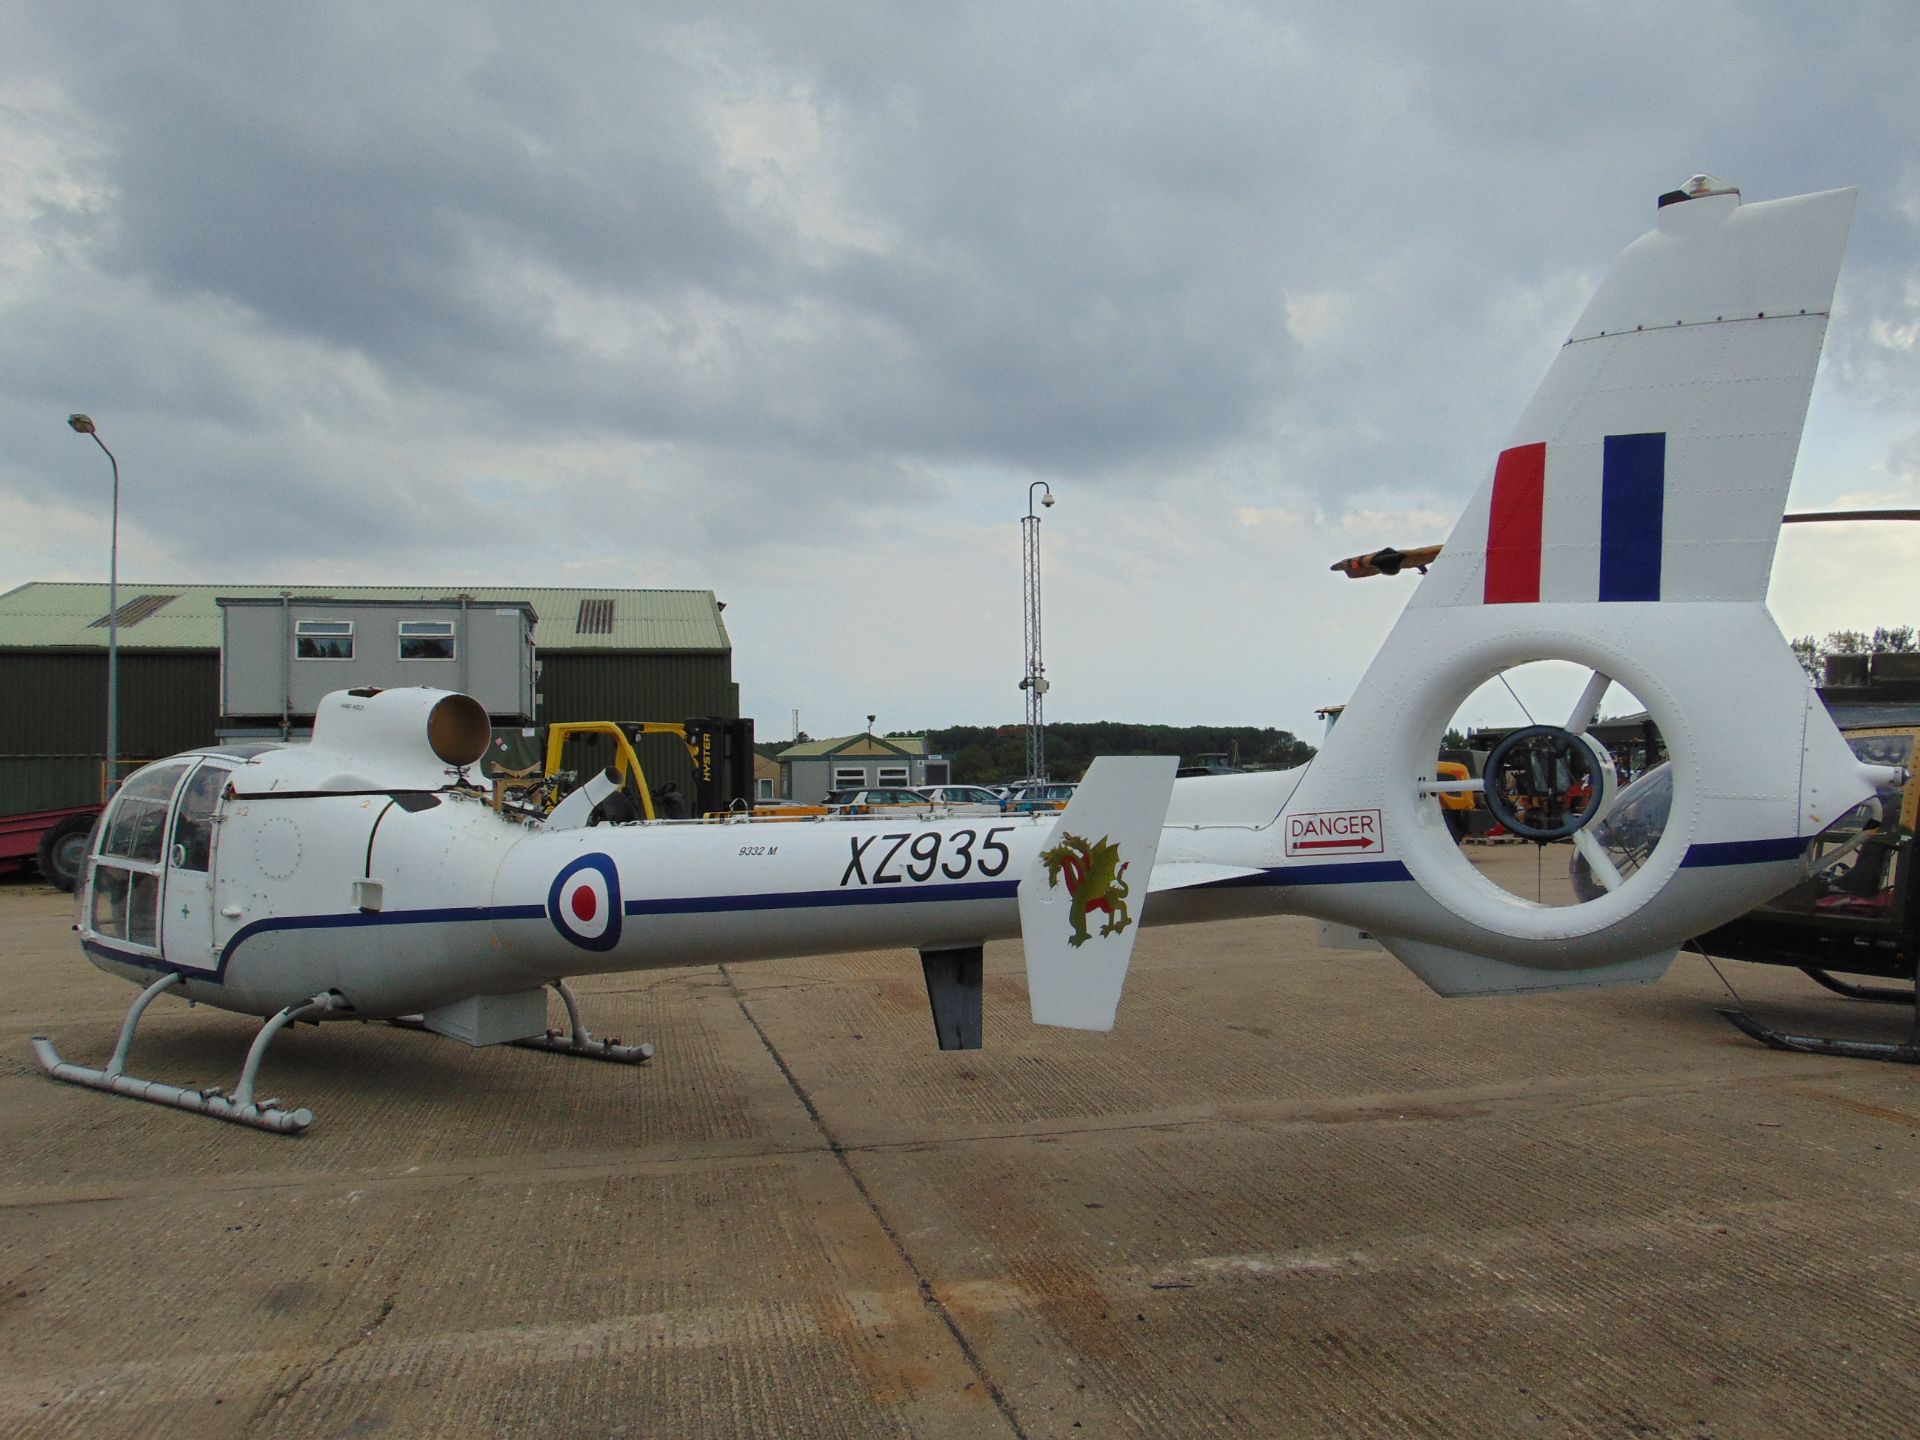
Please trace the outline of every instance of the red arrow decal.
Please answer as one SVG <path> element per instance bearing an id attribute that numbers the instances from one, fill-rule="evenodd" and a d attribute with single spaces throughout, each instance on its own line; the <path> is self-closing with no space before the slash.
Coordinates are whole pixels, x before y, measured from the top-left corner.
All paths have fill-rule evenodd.
<path id="1" fill-rule="evenodd" d="M 1372 848 L 1376 842 L 1367 836 L 1358 838 L 1319 840 L 1302 840 L 1294 842 L 1294 849 L 1299 850 L 1348 849 L 1363 849 Z"/>

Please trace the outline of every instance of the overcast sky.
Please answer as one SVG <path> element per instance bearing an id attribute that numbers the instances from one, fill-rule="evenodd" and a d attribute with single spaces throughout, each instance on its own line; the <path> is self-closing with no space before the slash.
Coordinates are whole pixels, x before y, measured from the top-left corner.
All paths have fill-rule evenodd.
<path id="1" fill-rule="evenodd" d="M 1346 582 L 1326 566 L 1359 549 L 1443 540 L 1611 256 L 1652 224 L 1656 194 L 1705 169 L 1759 198 L 1857 184 L 1861 199 L 1791 505 L 1920 505 L 1920 13 L 1909 0 L 1877 4 L 1327 5 L 405 4 L 209 6 L 0 2 L 0 583 L 105 577 L 107 465 L 63 420 L 87 410 L 123 461 L 122 573 L 132 582 L 456 583 L 708 587 L 725 600 L 744 705 L 766 738 L 851 731 L 1021 719 L 1020 521 L 1033 480 L 1058 496 L 1043 525 L 1048 718 L 1273 724 L 1314 736 L 1314 707 L 1345 700 L 1413 581 Z M 1774 574 L 1774 610 L 1789 635 L 1920 617 L 1920 527 L 1791 527 Z"/>

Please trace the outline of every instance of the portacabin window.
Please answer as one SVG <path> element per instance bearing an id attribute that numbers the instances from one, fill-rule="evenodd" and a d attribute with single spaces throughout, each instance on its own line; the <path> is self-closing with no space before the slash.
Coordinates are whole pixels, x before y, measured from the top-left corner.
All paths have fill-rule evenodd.
<path id="1" fill-rule="evenodd" d="M 910 781 L 909 771 L 906 767 L 884 766 L 878 769 L 877 783 L 884 786 L 906 787 Z"/>
<path id="2" fill-rule="evenodd" d="M 833 785 L 836 790 L 860 788 L 867 784 L 867 773 L 864 766 L 850 767 L 841 766 L 834 769 L 833 774 L 834 778 Z"/>
<path id="3" fill-rule="evenodd" d="M 456 658 L 454 624 L 448 621 L 400 621 L 399 626 L 399 657 L 402 661 L 413 660 L 449 661 Z"/>
<path id="4" fill-rule="evenodd" d="M 354 625 L 353 621 L 312 619 L 295 621 L 296 658 L 314 660 L 338 660 L 351 661 L 354 657 Z"/>

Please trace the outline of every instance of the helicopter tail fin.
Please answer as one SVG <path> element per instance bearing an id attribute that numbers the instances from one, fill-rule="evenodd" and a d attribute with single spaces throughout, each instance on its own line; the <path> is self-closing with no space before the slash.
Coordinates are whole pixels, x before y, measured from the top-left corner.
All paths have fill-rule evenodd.
<path id="1" fill-rule="evenodd" d="M 1288 816 L 1371 814 L 1384 841 L 1367 855 L 1369 884 L 1338 851 L 1286 857 L 1319 863 L 1313 913 L 1368 929 L 1440 990 L 1466 993 L 1643 978 L 1682 941 L 1767 899 L 1801 876 L 1808 840 L 1872 792 L 1764 606 L 1768 577 L 1854 203 L 1850 189 L 1750 204 L 1710 177 L 1662 199 L 1655 229 L 1629 247 L 1603 282 L 1289 803 Z M 1532 660 L 1570 660 L 1592 674 L 1565 725 L 1539 725 L 1562 755 L 1591 755 L 1600 778 L 1582 823 L 1599 819 L 1613 801 L 1612 765 L 1586 735 L 1610 682 L 1619 681 L 1646 706 L 1673 759 L 1674 801 L 1660 842 L 1632 874 L 1614 873 L 1599 898 L 1558 909 L 1520 900 L 1487 881 L 1460 856 L 1431 797 L 1439 741 L 1464 699 L 1484 682 Z M 1586 856 L 1596 844 L 1575 827 L 1571 838 Z"/>
<path id="2" fill-rule="evenodd" d="M 1020 881 L 1018 902 L 1033 1018 L 1038 1024 L 1105 1031 L 1113 1026 L 1144 907 L 1177 764 L 1174 757 L 1105 757 L 1096 759 L 1032 866 Z"/>

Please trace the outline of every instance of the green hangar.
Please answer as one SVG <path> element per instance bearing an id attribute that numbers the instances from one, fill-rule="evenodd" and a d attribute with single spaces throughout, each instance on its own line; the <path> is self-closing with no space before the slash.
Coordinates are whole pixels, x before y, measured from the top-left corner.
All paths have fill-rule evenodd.
<path id="1" fill-rule="evenodd" d="M 503 728 L 590 719 L 679 721 L 694 716 L 738 717 L 739 697 L 721 605 L 710 591 L 541 587 L 161 585 L 122 583 L 117 618 L 120 657 L 119 744 L 121 767 L 213 742 L 217 734 L 299 735 L 311 720 L 311 694 L 365 684 L 490 685 L 495 693 L 482 697 Z M 0 715 L 0 816 L 98 802 L 104 770 L 109 630 L 107 585 L 34 581 L 0 595 L 0 683 L 11 700 Z M 692 780 L 686 757 L 664 747 L 643 757 L 655 782 Z"/>

